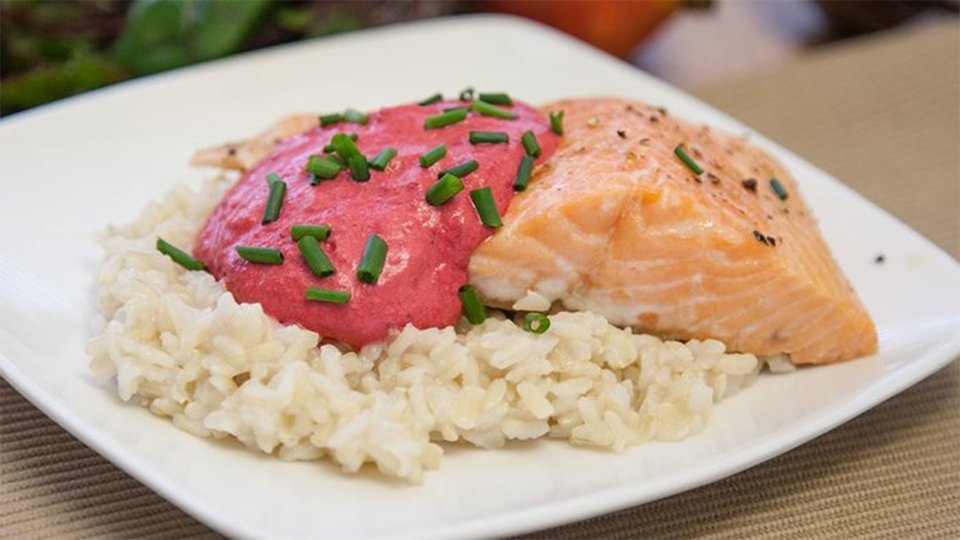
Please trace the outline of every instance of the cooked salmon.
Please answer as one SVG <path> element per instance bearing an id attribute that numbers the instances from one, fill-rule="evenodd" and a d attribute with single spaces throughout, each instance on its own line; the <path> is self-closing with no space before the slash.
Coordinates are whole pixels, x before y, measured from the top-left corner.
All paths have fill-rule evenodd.
<path id="1" fill-rule="evenodd" d="M 613 323 L 676 338 L 714 338 L 725 342 L 730 349 L 763 355 L 788 354 L 794 363 L 828 363 L 869 354 L 877 350 L 877 334 L 871 319 L 831 255 L 812 214 L 790 174 L 773 157 L 744 139 L 678 120 L 663 109 L 621 99 L 579 99 L 548 104 L 544 111 L 565 111 L 564 139 L 554 156 L 536 170 L 527 190 L 514 198 L 503 218 L 504 225 L 475 251 L 469 265 L 470 280 L 488 303 L 507 307 L 533 291 L 566 308 L 601 313 Z M 689 158 L 690 166 L 677 155 L 677 146 Z"/>
<path id="2" fill-rule="evenodd" d="M 248 140 L 227 143 L 212 147 L 202 149 L 195 153 L 191 161 L 193 165 L 218 167 L 223 169 L 245 171 L 270 154 L 277 144 L 288 137 L 302 133 L 318 125 L 317 115 L 305 114 L 298 114 L 286 117 L 270 127 Z"/>

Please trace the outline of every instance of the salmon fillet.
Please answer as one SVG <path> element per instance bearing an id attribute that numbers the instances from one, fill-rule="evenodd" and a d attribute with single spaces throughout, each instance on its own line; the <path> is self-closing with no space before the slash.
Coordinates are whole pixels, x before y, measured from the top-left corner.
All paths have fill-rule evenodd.
<path id="1" fill-rule="evenodd" d="M 201 166 L 210 166 L 230 170 L 245 171 L 270 154 L 276 145 L 286 138 L 306 131 L 318 125 L 318 119 L 316 115 L 306 114 L 296 114 L 285 118 L 248 140 L 238 141 L 202 149 L 196 152 L 191 160 L 191 164 Z"/>
<path id="2" fill-rule="evenodd" d="M 470 280 L 490 305 L 509 306 L 532 290 L 569 309 L 588 310 L 604 315 L 613 323 L 680 339 L 716 338 L 732 349 L 761 355 L 788 354 L 794 363 L 830 363 L 876 352 L 877 334 L 870 317 L 832 257 L 813 216 L 790 175 L 773 157 L 742 139 L 680 121 L 662 109 L 621 99 L 562 100 L 544 107 L 546 111 L 565 110 L 564 139 L 555 155 L 535 172 L 528 189 L 514 198 L 503 218 L 504 226 L 476 249 L 469 264 Z M 679 144 L 705 172 L 697 175 L 673 152 Z M 783 201 L 770 186 L 775 176 L 788 194 Z"/>

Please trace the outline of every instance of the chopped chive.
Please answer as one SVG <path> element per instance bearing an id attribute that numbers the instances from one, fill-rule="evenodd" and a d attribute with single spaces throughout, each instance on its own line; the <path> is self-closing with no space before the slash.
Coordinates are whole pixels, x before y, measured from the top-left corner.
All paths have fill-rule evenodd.
<path id="1" fill-rule="evenodd" d="M 428 204 L 435 206 L 440 206 L 452 199 L 455 195 L 465 188 L 460 178 L 451 174 L 446 174 L 432 185 L 426 193 L 425 199 Z"/>
<path id="2" fill-rule="evenodd" d="M 551 126 L 551 130 L 558 135 L 563 135 L 563 125 L 564 111 L 549 112 L 549 118 Z"/>
<path id="3" fill-rule="evenodd" d="M 419 161 L 422 168 L 426 168 L 429 167 L 447 155 L 447 148 L 445 144 L 441 144 L 437 146 L 419 156 Z"/>
<path id="4" fill-rule="evenodd" d="M 483 187 L 470 191 L 470 197 L 476 209 L 482 223 L 486 226 L 492 228 L 497 228 L 502 226 L 503 224 L 500 216 L 490 187 Z"/>
<path id="5" fill-rule="evenodd" d="M 315 185 L 319 183 L 319 179 L 330 179 L 335 178 L 340 171 L 342 166 L 332 159 L 333 156 L 327 157 L 315 155 L 311 155 L 308 159 L 305 170 L 315 177 L 310 182 Z"/>
<path id="6" fill-rule="evenodd" d="M 541 154 L 541 149 L 535 135 L 531 130 L 527 130 L 522 134 L 521 141 L 523 146 L 529 156 L 536 158 Z"/>
<path id="7" fill-rule="evenodd" d="M 478 100 L 491 104 L 508 106 L 512 106 L 513 104 L 512 100 L 507 93 L 478 93 Z"/>
<path id="8" fill-rule="evenodd" d="M 343 115 L 340 113 L 332 113 L 319 116 L 319 120 L 321 127 L 325 127 L 343 121 Z"/>
<path id="9" fill-rule="evenodd" d="M 462 101 L 471 101 L 474 97 L 475 91 L 473 87 L 467 87 L 459 93 L 459 99 Z"/>
<path id="10" fill-rule="evenodd" d="M 365 125 L 369 122 L 369 117 L 364 113 L 356 109 L 351 108 L 347 108 L 343 113 L 343 119 L 345 122 L 358 124 Z"/>
<path id="11" fill-rule="evenodd" d="M 316 287 L 307 287 L 305 296 L 307 300 L 338 304 L 346 304 L 351 298 L 351 294 L 347 291 L 333 290 Z"/>
<path id="12" fill-rule="evenodd" d="M 369 161 L 369 167 L 379 171 L 384 171 L 389 163 L 397 154 L 397 150 L 391 147 L 386 147 Z"/>
<path id="13" fill-rule="evenodd" d="M 339 133 L 333 136 L 330 143 L 335 151 L 340 155 L 343 160 L 349 163 L 350 158 L 354 156 L 362 156 L 353 139 L 347 135 L 342 133 Z"/>
<path id="14" fill-rule="evenodd" d="M 205 270 L 205 264 L 186 252 L 174 246 L 161 238 L 157 237 L 156 249 L 161 253 L 171 258 L 176 263 L 188 270 L 195 271 Z"/>
<path id="15" fill-rule="evenodd" d="M 453 110 L 436 115 L 427 117 L 425 121 L 425 129 L 436 129 L 460 122 L 466 119 L 467 115 L 467 108 L 458 108 Z"/>
<path id="16" fill-rule="evenodd" d="M 367 182 L 370 178 L 370 174 L 368 164 L 366 158 L 362 155 L 353 155 L 348 160 L 348 164 L 350 168 L 352 179 L 359 182 Z"/>
<path id="17" fill-rule="evenodd" d="M 269 194 L 265 206 L 261 224 L 267 224 L 277 220 L 283 203 L 287 187 L 285 182 L 278 180 L 269 183 Z"/>
<path id="18" fill-rule="evenodd" d="M 281 180 L 279 176 L 276 173 L 272 172 L 267 175 L 265 179 L 268 184 L 274 182 L 279 181 Z"/>
<path id="19" fill-rule="evenodd" d="M 339 155 L 335 154 L 330 155 L 325 158 L 332 162 L 336 165 L 342 170 L 347 168 L 347 164 Z"/>
<path id="20" fill-rule="evenodd" d="M 357 271 L 357 277 L 360 281 L 371 284 L 375 284 L 377 282 L 385 263 L 387 250 L 387 244 L 382 238 L 371 232 L 366 242 Z"/>
<path id="21" fill-rule="evenodd" d="M 701 174 L 705 171 L 685 152 L 681 145 L 675 147 L 674 152 L 679 158 L 682 161 L 697 175 Z"/>
<path id="22" fill-rule="evenodd" d="M 472 144 L 484 144 L 509 143 L 509 135 L 505 132 L 481 131 L 469 131 L 469 142 Z"/>
<path id="23" fill-rule="evenodd" d="M 291 238 L 294 241 L 298 241 L 302 238 L 308 236 L 314 237 L 318 240 L 326 240 L 330 235 L 332 231 L 330 225 L 324 224 L 313 225 L 309 224 L 295 224 L 290 228 Z"/>
<path id="24" fill-rule="evenodd" d="M 780 181 L 775 177 L 770 178 L 770 186 L 777 196 L 781 201 L 785 201 L 790 195 Z"/>
<path id="25" fill-rule="evenodd" d="M 336 150 L 332 142 L 323 147 L 323 152 L 327 154 L 334 153 Z M 358 135 L 355 133 L 351 133 L 347 136 L 353 141 L 358 140 Z"/>
<path id="26" fill-rule="evenodd" d="M 497 107 L 483 101 L 476 101 L 472 104 L 471 109 L 482 115 L 494 117 L 502 119 L 515 119 L 519 116 L 517 114 Z"/>
<path id="27" fill-rule="evenodd" d="M 479 299 L 475 289 L 472 285 L 464 285 L 459 288 L 459 295 L 462 306 L 462 312 L 470 323 L 475 325 L 483 323 L 486 319 L 486 314 L 483 306 Z"/>
<path id="28" fill-rule="evenodd" d="M 298 247 L 302 256 L 315 276 L 323 278 L 332 274 L 336 271 L 331 262 L 321 247 L 317 239 L 312 236 L 304 236 L 298 242 Z"/>
<path id="29" fill-rule="evenodd" d="M 528 184 L 531 174 L 533 168 L 534 158 L 526 154 L 522 159 L 519 166 L 514 184 L 513 186 L 516 191 L 524 191 Z"/>
<path id="30" fill-rule="evenodd" d="M 435 103 L 440 101 L 444 98 L 441 93 L 436 93 L 423 100 L 418 103 L 421 106 L 427 106 Z"/>
<path id="31" fill-rule="evenodd" d="M 546 314 L 537 312 L 531 312 L 525 314 L 522 321 L 522 326 L 524 330 L 537 334 L 542 334 L 548 330 L 550 326 L 550 322 L 549 318 Z"/>
<path id="32" fill-rule="evenodd" d="M 283 263 L 283 256 L 279 249 L 267 247 L 258 247 L 237 245 L 236 250 L 240 257 L 250 262 L 260 264 L 268 264 L 277 265 Z"/>
<path id="33" fill-rule="evenodd" d="M 441 171 L 438 174 L 438 179 L 448 174 L 455 176 L 461 179 L 478 169 L 478 162 L 475 160 L 470 160 L 465 162 Z"/>
<path id="34" fill-rule="evenodd" d="M 459 111 L 469 112 L 470 108 L 471 107 L 463 106 L 456 106 L 454 107 L 448 107 L 443 109 L 442 111 L 446 113 L 446 112 Z"/>

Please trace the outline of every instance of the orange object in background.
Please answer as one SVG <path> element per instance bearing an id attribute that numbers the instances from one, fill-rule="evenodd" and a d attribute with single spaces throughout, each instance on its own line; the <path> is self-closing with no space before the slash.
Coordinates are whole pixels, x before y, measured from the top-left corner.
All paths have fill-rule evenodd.
<path id="1" fill-rule="evenodd" d="M 485 0 L 478 6 L 480 11 L 493 11 L 526 17 L 557 28 L 619 57 L 626 58 L 637 44 L 641 42 L 675 11 L 687 3 L 680 0 L 658 0 L 636 1 L 610 0 L 561 0 L 555 1 Z"/>

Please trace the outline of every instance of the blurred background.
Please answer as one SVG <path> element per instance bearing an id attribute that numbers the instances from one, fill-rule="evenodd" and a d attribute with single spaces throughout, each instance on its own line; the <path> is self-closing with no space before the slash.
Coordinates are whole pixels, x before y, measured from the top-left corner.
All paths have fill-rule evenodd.
<path id="1" fill-rule="evenodd" d="M 957 16 L 959 0 L 870 1 L 784 0 L 658 0 L 636 1 L 606 0 L 552 1 L 482 0 L 471 1 L 369 0 L 365 1 L 319 0 L 86 0 L 82 1 L 0 0 L 0 114 L 6 115 L 117 82 L 272 45 L 318 38 L 400 22 L 470 13 L 510 13 L 533 19 L 563 30 L 668 81 L 685 88 L 714 84 L 771 66 L 825 44 L 908 25 L 920 25 Z"/>

